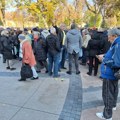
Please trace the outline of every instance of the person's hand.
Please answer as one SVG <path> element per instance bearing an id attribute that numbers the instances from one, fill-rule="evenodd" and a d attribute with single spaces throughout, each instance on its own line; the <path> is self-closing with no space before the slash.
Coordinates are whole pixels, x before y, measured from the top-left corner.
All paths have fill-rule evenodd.
<path id="1" fill-rule="evenodd" d="M 98 61 L 102 62 L 104 55 L 105 54 L 100 54 L 102 55 L 96 55 L 96 57 L 100 60 Z"/>

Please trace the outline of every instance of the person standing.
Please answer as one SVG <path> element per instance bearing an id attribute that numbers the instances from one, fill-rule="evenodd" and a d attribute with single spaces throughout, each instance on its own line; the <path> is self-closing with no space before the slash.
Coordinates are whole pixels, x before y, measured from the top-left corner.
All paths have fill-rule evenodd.
<path id="1" fill-rule="evenodd" d="M 66 29 L 66 25 L 64 24 L 62 24 L 60 25 L 61 35 L 62 33 L 61 37 L 62 41 L 61 39 L 62 43 L 61 53 L 60 62 L 60 68 L 58 69 L 68 69 L 65 67 L 65 63 L 67 54 L 67 50 L 65 45 L 66 33 L 67 33 Z"/>
<path id="2" fill-rule="evenodd" d="M 44 67 L 46 68 L 46 73 L 48 73 L 48 69 L 47 60 L 47 54 L 46 41 L 44 37 L 43 39 L 43 36 L 38 35 L 38 38 L 36 42 L 36 46 L 34 50 L 34 51 L 38 65 L 39 63 L 41 67 L 38 69 L 40 70 L 38 71 L 41 72 L 41 68 L 42 67 Z"/>
<path id="3" fill-rule="evenodd" d="M 112 30 L 108 30 L 108 39 L 111 43 L 111 46 L 107 53 L 104 55 L 99 55 L 98 58 L 101 62 L 102 60 L 101 69 L 101 77 L 103 78 L 102 93 L 103 100 L 104 104 L 104 108 L 103 112 L 97 113 L 96 114 L 97 117 L 101 119 L 109 120 L 113 120 L 112 119 L 113 110 L 116 110 L 117 99 L 118 95 L 118 80 L 114 75 L 114 71 L 117 71 L 115 70 L 120 69 L 120 30 L 116 29 L 110 29 Z"/>
<path id="4" fill-rule="evenodd" d="M 31 44 L 30 43 L 26 38 L 24 34 L 20 34 L 18 37 L 18 38 L 20 42 L 20 57 L 22 58 L 22 62 L 23 64 L 27 64 L 30 65 L 33 73 L 33 78 L 30 79 L 33 80 L 38 79 L 38 75 L 36 71 L 34 65 L 35 67 L 36 63 L 32 48 Z M 20 80 L 19 78 L 19 81 L 26 81 L 26 78 L 22 78 L 22 75 Z"/>
<path id="5" fill-rule="evenodd" d="M 71 75 L 72 73 L 72 69 L 73 57 L 75 61 L 76 73 L 76 74 L 80 74 L 79 67 L 78 58 L 79 60 L 79 52 L 82 46 L 82 37 L 78 29 L 76 24 L 74 22 L 71 26 L 71 30 L 69 30 L 66 36 L 66 40 L 65 43 L 67 50 L 69 58 L 68 57 L 69 61 L 69 69 L 66 73 Z"/>
<path id="6" fill-rule="evenodd" d="M 99 62 L 98 58 L 95 56 L 100 54 L 101 47 L 101 43 L 100 45 L 101 41 L 100 42 L 99 37 L 97 31 L 95 31 L 91 36 L 91 40 L 89 40 L 87 48 L 88 52 L 89 66 L 89 71 L 86 73 L 91 76 L 92 75 L 93 67 L 94 69 L 94 76 L 96 76 L 98 72 L 98 68 Z"/>
<path id="7" fill-rule="evenodd" d="M 60 47 L 60 42 L 58 38 L 56 33 L 56 29 L 53 27 L 51 27 L 50 32 L 51 33 L 46 39 L 46 44 L 48 51 L 47 49 L 48 53 L 48 67 L 49 75 L 51 76 L 53 72 L 53 77 L 60 77 L 60 75 L 58 73 L 59 66 L 60 52 L 61 48 Z M 53 62 L 54 64 L 54 69 L 52 73 L 53 66 Z"/>
<path id="8" fill-rule="evenodd" d="M 86 65 L 88 56 L 88 50 L 87 49 L 88 43 L 91 38 L 91 35 L 90 37 L 89 33 L 87 29 L 84 29 L 82 32 L 83 36 L 83 40 L 82 49 L 83 53 L 81 66 L 82 65 Z"/>
<path id="9" fill-rule="evenodd" d="M 12 62 L 13 58 L 12 49 L 13 51 L 11 40 L 10 42 L 9 34 L 8 30 L 3 30 L 1 33 L 1 42 L 3 47 L 2 54 L 3 52 L 3 57 L 6 61 L 7 62 L 7 66 L 6 69 L 10 70 L 14 70 L 17 69 L 13 67 L 13 60 Z"/>

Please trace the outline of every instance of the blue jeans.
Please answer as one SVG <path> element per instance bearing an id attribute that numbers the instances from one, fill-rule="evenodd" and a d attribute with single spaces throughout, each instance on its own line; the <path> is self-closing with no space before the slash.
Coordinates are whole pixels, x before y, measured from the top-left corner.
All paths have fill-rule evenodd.
<path id="1" fill-rule="evenodd" d="M 53 68 L 53 73 L 54 76 L 58 76 L 59 62 L 60 57 L 60 53 L 56 54 L 57 55 L 52 55 L 48 53 L 48 67 L 49 75 L 51 75 L 52 74 L 52 70 Z M 54 64 L 54 70 L 53 67 L 53 62 Z"/>
<path id="2" fill-rule="evenodd" d="M 86 48 L 82 48 L 83 52 L 82 60 L 83 61 L 81 62 L 86 64 L 88 56 L 87 58 L 88 55 L 88 52 Z"/>
<path id="3" fill-rule="evenodd" d="M 61 50 L 60 56 L 60 60 L 59 63 L 60 61 L 59 65 L 59 69 L 63 68 L 66 60 L 67 54 L 67 50 L 65 46 L 63 46 Z"/>

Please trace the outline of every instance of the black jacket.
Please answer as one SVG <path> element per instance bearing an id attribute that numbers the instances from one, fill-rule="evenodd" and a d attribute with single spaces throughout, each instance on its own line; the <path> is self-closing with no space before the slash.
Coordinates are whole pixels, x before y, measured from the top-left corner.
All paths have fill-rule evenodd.
<path id="1" fill-rule="evenodd" d="M 61 48 L 60 47 L 60 43 L 59 38 L 55 35 L 51 34 L 47 37 L 46 42 L 47 49 L 49 54 L 54 55 L 55 55 L 60 52 Z"/>
<path id="2" fill-rule="evenodd" d="M 111 45 L 111 44 L 108 40 L 108 38 L 107 31 L 103 31 L 105 32 L 100 32 L 98 33 L 101 41 L 101 54 L 105 54 L 109 49 Z"/>
<path id="3" fill-rule="evenodd" d="M 9 37 L 3 35 L 2 37 L 1 35 L 1 40 L 3 47 L 3 54 L 5 58 L 5 59 L 9 59 L 9 60 L 13 59 L 12 51 L 12 47 L 11 42 L 9 38 Z"/>
<path id="4" fill-rule="evenodd" d="M 44 39 L 40 38 L 36 41 L 35 53 L 36 57 L 36 58 L 38 61 L 42 61 L 47 59 L 47 54 L 46 41 Z"/>
<path id="5" fill-rule="evenodd" d="M 1 55 L 3 51 L 3 47 L 1 39 L 1 32 L 0 35 L 0 51 Z"/>
<path id="6" fill-rule="evenodd" d="M 92 36 L 91 34 L 91 39 L 88 43 L 87 49 L 88 51 L 88 56 L 95 57 L 95 56 L 100 54 L 101 48 L 101 41 L 98 33 L 97 32 L 93 32 Z"/>

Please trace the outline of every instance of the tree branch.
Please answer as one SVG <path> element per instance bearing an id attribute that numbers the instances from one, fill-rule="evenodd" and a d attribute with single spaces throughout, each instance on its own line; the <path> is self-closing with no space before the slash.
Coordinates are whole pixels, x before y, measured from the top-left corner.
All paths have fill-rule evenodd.
<path id="1" fill-rule="evenodd" d="M 96 12 L 90 8 L 90 6 L 87 1 L 88 0 L 85 0 L 86 5 L 88 9 L 89 10 L 95 14 Z"/>

